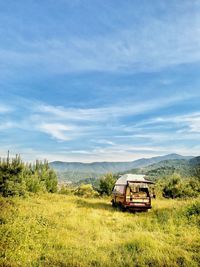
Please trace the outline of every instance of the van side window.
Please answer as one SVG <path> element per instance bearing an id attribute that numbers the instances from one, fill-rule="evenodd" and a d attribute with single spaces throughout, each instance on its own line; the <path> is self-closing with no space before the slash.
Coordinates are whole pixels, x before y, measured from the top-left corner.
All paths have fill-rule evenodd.
<path id="1" fill-rule="evenodd" d="M 120 185 L 116 185 L 113 190 L 114 193 L 123 194 L 124 194 L 124 192 L 125 186 Z"/>

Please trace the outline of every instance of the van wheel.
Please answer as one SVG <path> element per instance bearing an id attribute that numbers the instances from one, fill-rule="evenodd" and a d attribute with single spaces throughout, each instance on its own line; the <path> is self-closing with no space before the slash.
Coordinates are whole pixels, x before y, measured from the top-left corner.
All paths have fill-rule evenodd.
<path id="1" fill-rule="evenodd" d="M 121 207 L 122 212 L 125 212 L 127 209 L 126 208 L 122 206 L 122 209 Z"/>
<path id="2" fill-rule="evenodd" d="M 126 207 L 123 206 L 121 202 L 119 205 L 120 210 L 123 212 L 127 211 L 126 210 Z"/>
<path id="3" fill-rule="evenodd" d="M 115 202 L 114 201 L 113 199 L 112 202 L 112 207 L 116 207 L 117 206 Z"/>

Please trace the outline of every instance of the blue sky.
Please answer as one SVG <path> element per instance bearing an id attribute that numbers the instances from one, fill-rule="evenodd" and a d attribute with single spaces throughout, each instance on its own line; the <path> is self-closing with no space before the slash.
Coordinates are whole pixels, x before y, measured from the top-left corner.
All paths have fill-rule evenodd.
<path id="1" fill-rule="evenodd" d="M 127 161 L 143 157 L 149 157 L 171 153 L 178 153 L 184 155 L 200 155 L 200 1 L 136 0 L 125 1 L 113 0 L 43 0 L 16 0 L 0 1 L 0 155 L 4 156 L 9 148 L 11 154 L 20 153 L 25 161 L 37 159 L 92 162 L 90 161 Z"/>

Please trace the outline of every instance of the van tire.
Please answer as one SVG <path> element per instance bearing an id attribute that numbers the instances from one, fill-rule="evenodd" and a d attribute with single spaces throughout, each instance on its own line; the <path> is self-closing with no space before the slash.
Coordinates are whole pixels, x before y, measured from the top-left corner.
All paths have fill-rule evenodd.
<path id="1" fill-rule="evenodd" d="M 122 212 L 125 212 L 126 211 L 126 207 L 123 206 L 122 203 L 119 203 L 119 207 Z"/>
<path id="2" fill-rule="evenodd" d="M 116 207 L 117 206 L 114 200 L 112 200 L 112 207 Z"/>

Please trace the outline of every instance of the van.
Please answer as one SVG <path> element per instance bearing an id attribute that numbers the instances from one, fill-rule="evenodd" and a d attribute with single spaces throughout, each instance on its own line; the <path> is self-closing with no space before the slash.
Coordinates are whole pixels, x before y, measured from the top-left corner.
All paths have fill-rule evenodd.
<path id="1" fill-rule="evenodd" d="M 126 175 L 121 176 L 116 182 L 112 192 L 112 206 L 116 207 L 116 206 L 120 207 L 123 211 L 127 210 L 127 209 L 135 211 L 148 211 L 148 209 L 151 209 L 151 197 L 150 190 L 149 186 L 155 183 L 146 179 L 145 175 L 124 174 Z M 155 197 L 155 195 L 153 192 L 153 197 Z"/>

